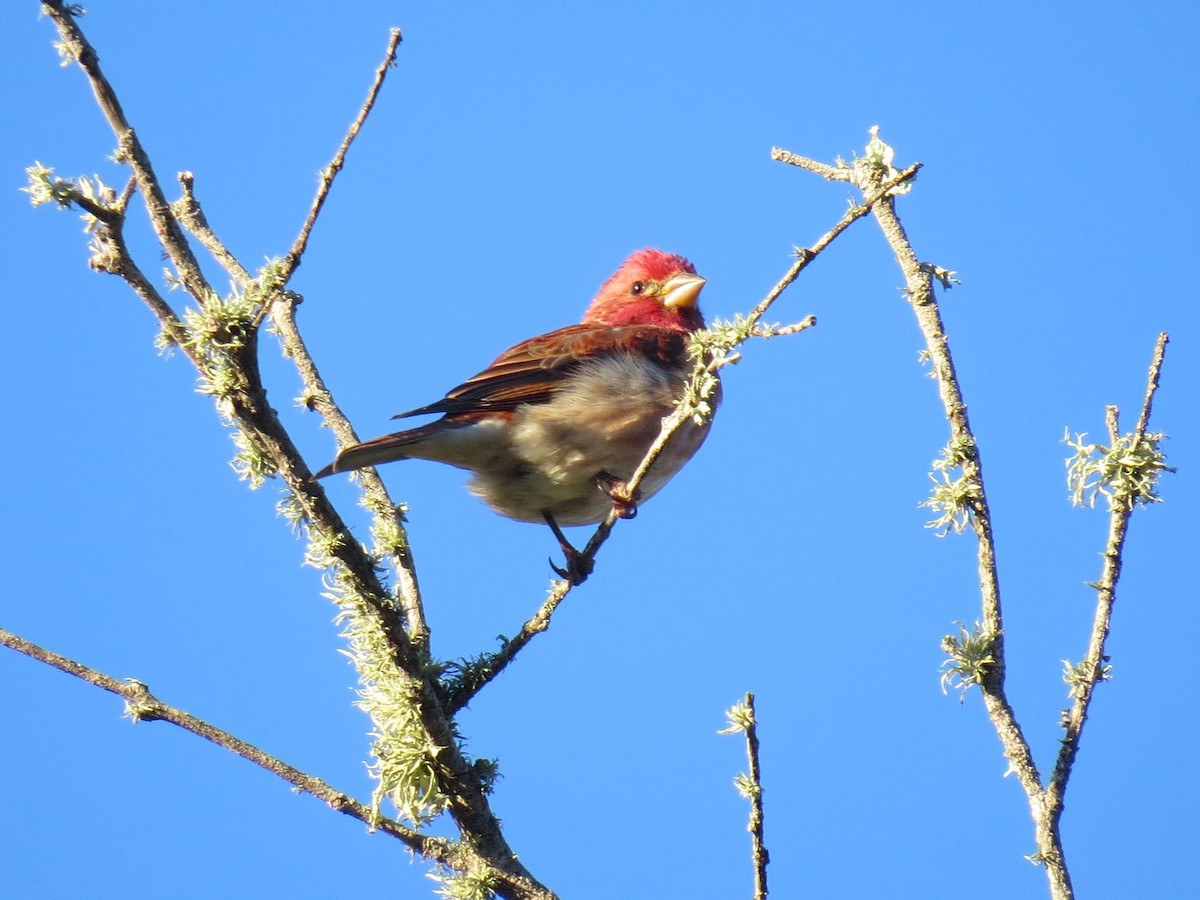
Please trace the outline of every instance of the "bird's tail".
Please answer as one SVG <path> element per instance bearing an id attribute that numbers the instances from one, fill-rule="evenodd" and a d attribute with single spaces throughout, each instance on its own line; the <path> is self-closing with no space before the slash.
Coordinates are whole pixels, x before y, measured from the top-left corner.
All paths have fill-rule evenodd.
<path id="1" fill-rule="evenodd" d="M 438 423 L 431 423 L 430 425 L 391 434 L 353 445 L 340 451 L 335 460 L 316 473 L 316 478 L 323 478 L 331 474 L 349 471 L 411 457 L 407 449 L 429 437 Z"/>

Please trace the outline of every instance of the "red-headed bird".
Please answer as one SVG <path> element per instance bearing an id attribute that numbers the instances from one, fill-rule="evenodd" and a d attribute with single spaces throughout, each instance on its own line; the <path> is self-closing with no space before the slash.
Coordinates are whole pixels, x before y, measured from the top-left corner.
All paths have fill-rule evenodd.
<path id="1" fill-rule="evenodd" d="M 634 252 L 601 287 L 579 323 L 524 341 L 501 354 L 488 368 L 449 391 L 443 399 L 394 417 L 442 413 L 438 421 L 347 447 L 317 477 L 406 458 L 434 460 L 472 471 L 469 489 L 500 514 L 519 521 L 549 523 L 566 554 L 569 571 L 555 570 L 578 584 L 590 568 L 561 533 L 560 527 L 598 523 L 615 507 L 625 517 L 633 516 L 637 502 L 653 496 L 697 452 L 710 427 L 689 420 L 678 432 L 642 482 L 635 498 L 624 487 L 660 432 L 663 418 L 670 414 L 693 368 L 687 350 L 689 334 L 705 326 L 697 302 L 705 281 L 686 258 L 652 249 Z M 720 401 L 719 387 L 711 402 L 714 406 Z"/>

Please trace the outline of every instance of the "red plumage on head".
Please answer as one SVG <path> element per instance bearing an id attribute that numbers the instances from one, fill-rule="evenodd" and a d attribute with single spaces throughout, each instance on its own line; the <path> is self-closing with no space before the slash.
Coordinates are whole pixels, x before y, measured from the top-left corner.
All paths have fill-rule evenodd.
<path id="1" fill-rule="evenodd" d="M 695 274 L 695 267 L 690 261 L 681 255 L 669 253 L 651 248 L 633 252 L 609 281 L 613 281 L 627 268 L 640 270 L 640 274 L 653 280 L 664 280 L 682 272 Z"/>
<path id="2" fill-rule="evenodd" d="M 631 254 L 620 267 L 601 287 L 583 317 L 583 323 L 613 326 L 634 325 L 648 325 L 689 333 L 704 327 L 703 317 L 695 305 L 668 307 L 653 289 L 680 275 L 695 275 L 695 266 L 682 256 L 653 249 L 642 249 Z"/>

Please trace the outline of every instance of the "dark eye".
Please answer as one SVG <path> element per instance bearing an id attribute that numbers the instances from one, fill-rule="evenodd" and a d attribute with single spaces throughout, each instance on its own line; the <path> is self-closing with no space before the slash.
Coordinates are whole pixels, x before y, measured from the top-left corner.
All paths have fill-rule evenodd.
<path id="1" fill-rule="evenodd" d="M 647 288 L 646 282 L 642 281 L 637 281 L 632 285 L 631 292 L 632 296 L 639 296 L 644 293 Z"/>

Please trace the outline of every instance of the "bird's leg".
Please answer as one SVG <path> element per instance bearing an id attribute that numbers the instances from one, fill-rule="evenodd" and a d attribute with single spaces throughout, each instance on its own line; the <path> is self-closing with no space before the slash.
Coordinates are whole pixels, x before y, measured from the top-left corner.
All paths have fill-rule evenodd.
<path id="1" fill-rule="evenodd" d="M 552 561 L 550 563 L 552 569 L 559 577 L 567 579 L 572 585 L 582 584 L 593 571 L 594 562 L 579 551 L 571 544 L 551 514 L 547 511 L 543 511 L 542 515 L 547 524 L 551 529 L 565 556 L 566 568 L 561 568 Z"/>
<path id="2" fill-rule="evenodd" d="M 615 512 L 621 519 L 630 519 L 636 516 L 638 510 L 637 505 L 640 498 L 640 491 L 630 491 L 626 482 L 606 472 L 602 471 L 595 476 L 595 480 L 599 489 L 611 498 Z"/>

